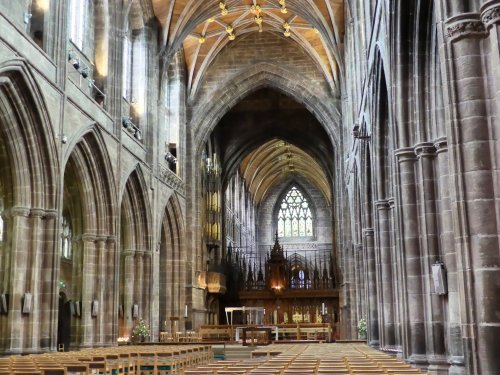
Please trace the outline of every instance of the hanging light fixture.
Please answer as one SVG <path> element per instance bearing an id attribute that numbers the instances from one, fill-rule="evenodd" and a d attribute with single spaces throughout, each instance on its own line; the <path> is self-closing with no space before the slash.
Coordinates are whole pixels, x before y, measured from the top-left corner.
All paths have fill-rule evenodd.
<path id="1" fill-rule="evenodd" d="M 226 16 L 228 13 L 227 5 L 223 2 L 222 1 L 219 3 L 219 7 L 221 10 L 221 14 L 222 16 Z"/>
<path id="2" fill-rule="evenodd" d="M 283 25 L 284 31 L 285 29 L 284 34 L 285 37 L 290 37 L 291 35 L 291 30 L 290 32 L 291 27 L 289 23 L 287 22 L 286 21 Z"/>

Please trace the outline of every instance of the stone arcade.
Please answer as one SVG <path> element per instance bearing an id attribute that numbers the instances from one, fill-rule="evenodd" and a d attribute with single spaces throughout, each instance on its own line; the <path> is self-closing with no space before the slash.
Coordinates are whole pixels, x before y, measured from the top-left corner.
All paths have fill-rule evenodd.
<path id="1" fill-rule="evenodd" d="M 358 339 L 358 322 L 367 321 L 367 344 L 394 354 L 432 374 L 500 375 L 500 179 L 500 0 L 461 0 L 0 0 L 0 355 L 41 352 L 117 345 L 118 338 L 128 337 L 141 318 L 148 324 L 153 342 L 174 322 L 177 330 L 197 330 L 203 325 L 225 323 L 224 309 L 239 300 L 227 264 L 228 255 L 235 256 L 246 282 L 259 282 L 259 273 L 277 232 L 288 264 L 286 285 L 321 290 L 314 282 L 330 287 L 305 303 L 289 298 L 287 314 L 319 320 L 319 309 L 331 293 L 328 312 L 339 339 Z"/>

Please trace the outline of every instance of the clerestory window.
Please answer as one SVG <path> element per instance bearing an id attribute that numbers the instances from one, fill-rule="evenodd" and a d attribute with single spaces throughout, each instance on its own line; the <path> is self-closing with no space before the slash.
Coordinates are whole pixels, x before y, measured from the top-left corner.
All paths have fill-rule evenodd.
<path id="1" fill-rule="evenodd" d="M 70 38 L 77 48 L 83 51 L 84 47 L 85 32 L 88 15 L 89 5 L 87 0 L 70 0 Z"/>
<path id="2" fill-rule="evenodd" d="M 62 235 L 61 233 L 62 241 L 62 252 L 61 254 L 63 258 L 68 259 L 72 259 L 72 230 L 70 221 L 66 215 L 64 217 L 63 215 L 62 226 Z"/>

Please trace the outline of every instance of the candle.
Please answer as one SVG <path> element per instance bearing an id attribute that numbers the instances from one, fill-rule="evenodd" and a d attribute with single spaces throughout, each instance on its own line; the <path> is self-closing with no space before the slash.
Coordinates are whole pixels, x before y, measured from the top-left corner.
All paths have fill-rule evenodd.
<path id="1" fill-rule="evenodd" d="M 322 315 L 326 314 L 325 313 L 325 303 L 322 303 Z"/>
<path id="2" fill-rule="evenodd" d="M 185 313 L 184 317 L 187 317 L 188 315 L 188 306 L 186 303 L 185 308 Z"/>

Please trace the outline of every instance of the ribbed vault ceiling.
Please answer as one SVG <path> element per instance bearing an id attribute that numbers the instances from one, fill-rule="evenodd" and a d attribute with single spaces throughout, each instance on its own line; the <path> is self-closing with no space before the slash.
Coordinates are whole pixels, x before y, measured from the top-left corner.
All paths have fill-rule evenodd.
<path id="1" fill-rule="evenodd" d="M 344 31 L 344 0 L 176 0 L 153 0 L 154 11 L 163 26 L 165 51 L 169 56 L 183 46 L 188 70 L 188 88 L 191 92 L 196 90 L 214 59 L 226 45 L 248 33 L 266 31 L 276 32 L 285 37 L 291 38 L 310 55 L 321 71 L 333 90 L 340 87 L 339 78 L 342 74 L 342 42 Z"/>
<path id="2" fill-rule="evenodd" d="M 240 172 L 247 183 L 248 187 L 256 202 L 260 203 L 270 188 L 284 180 L 289 180 L 295 177 L 302 177 L 307 179 L 321 191 L 328 202 L 330 202 L 330 192 L 328 180 L 320 165 L 308 154 L 299 148 L 282 140 L 276 139 L 268 142 L 257 148 L 246 157 L 241 164 L 240 168 Z"/>
<path id="3" fill-rule="evenodd" d="M 327 202 L 331 202 L 331 186 L 333 166 L 333 148 L 324 129 L 313 115 L 299 103 L 292 98 L 271 88 L 264 88 L 249 95 L 228 112 L 221 120 L 214 133 L 221 148 L 221 160 L 223 168 L 223 180 L 227 183 L 237 170 L 244 179 L 256 206 L 266 199 L 272 188 L 284 182 L 306 180 L 322 192 Z"/>

